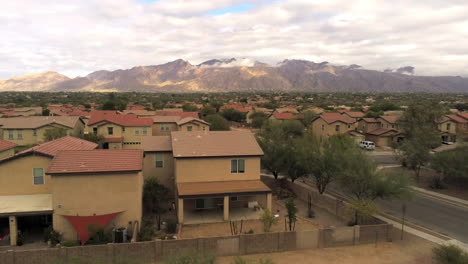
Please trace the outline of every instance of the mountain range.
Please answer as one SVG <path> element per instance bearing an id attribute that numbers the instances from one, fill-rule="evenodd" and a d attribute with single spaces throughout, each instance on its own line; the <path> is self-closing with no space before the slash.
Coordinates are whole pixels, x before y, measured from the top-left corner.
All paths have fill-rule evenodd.
<path id="1" fill-rule="evenodd" d="M 331 64 L 327 62 L 316 63 L 311 61 L 301 60 L 285 60 L 275 65 L 271 65 L 264 63 L 247 59 L 233 59 L 212 59 L 197 65 L 192 65 L 187 61 L 180 59 L 160 65 L 134 67 L 130 69 L 110 71 L 102 70 L 91 73 L 84 77 L 70 78 L 55 72 L 35 73 L 0 81 L 0 91 L 80 91 L 103 92 L 127 92 L 131 91 L 150 92 L 224 92 L 247 91 L 298 91 L 321 92 L 407 92 L 468 93 L 468 78 L 457 76 L 414 76 L 414 67 L 408 66 L 393 70 L 388 68 L 384 71 L 368 70 L 356 64 L 341 66 Z"/>

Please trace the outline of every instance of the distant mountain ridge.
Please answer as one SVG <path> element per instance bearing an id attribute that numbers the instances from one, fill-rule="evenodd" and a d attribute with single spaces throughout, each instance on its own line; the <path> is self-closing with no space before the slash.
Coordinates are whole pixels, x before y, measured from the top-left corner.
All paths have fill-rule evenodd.
<path id="1" fill-rule="evenodd" d="M 184 60 L 180 59 L 160 65 L 138 66 L 130 69 L 110 71 L 102 70 L 91 73 L 84 77 L 69 78 L 58 73 L 52 72 L 15 77 L 7 80 L 0 80 L 0 91 L 75 91 L 120 92 L 138 91 L 147 92 L 224 92 L 247 91 L 298 91 L 321 92 L 410 92 L 463 93 L 468 92 L 468 78 L 453 76 L 415 76 L 413 66 L 407 66 L 394 70 L 387 69 L 383 72 L 365 69 L 358 65 L 338 66 L 325 62 L 318 63 L 304 60 L 284 60 L 276 65 L 272 65 L 248 59 L 211 59 L 195 66 Z"/>

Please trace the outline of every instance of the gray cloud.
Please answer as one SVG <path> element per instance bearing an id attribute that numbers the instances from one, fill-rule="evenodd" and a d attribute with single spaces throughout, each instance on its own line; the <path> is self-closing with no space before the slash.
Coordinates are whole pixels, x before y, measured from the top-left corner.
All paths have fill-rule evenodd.
<path id="1" fill-rule="evenodd" d="M 468 18 L 464 12 L 468 7 L 468 2 L 463 0 L 444 1 L 440 0 L 353 1 L 341 0 L 318 1 L 306 0 L 258 1 L 250 0 L 161 0 L 147 4 L 139 0 L 113 0 L 51 1 L 17 0 L 1 4 L 0 13 L 0 78 L 6 78 L 27 73 L 52 70 L 71 76 L 83 75 L 96 70 L 107 69 L 129 68 L 138 65 L 153 65 L 179 58 L 183 58 L 195 64 L 214 58 L 244 57 L 274 64 L 284 59 L 298 58 L 342 64 L 359 64 L 365 68 L 380 70 L 388 68 L 397 69 L 406 65 L 414 65 L 419 75 L 457 75 L 468 76 Z M 208 15 L 211 10 L 228 8 L 243 3 L 253 3 L 254 9 L 241 13 L 228 13 L 216 16 Z"/>

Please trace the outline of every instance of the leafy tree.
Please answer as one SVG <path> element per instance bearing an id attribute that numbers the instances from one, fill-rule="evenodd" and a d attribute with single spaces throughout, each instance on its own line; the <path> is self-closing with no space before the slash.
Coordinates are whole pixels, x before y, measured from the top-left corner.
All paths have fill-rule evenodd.
<path id="1" fill-rule="evenodd" d="M 308 127 L 317 116 L 318 118 L 318 116 L 314 111 L 308 110 L 302 113 L 303 117 L 302 122 L 305 127 Z"/>
<path id="2" fill-rule="evenodd" d="M 83 139 L 98 144 L 102 143 L 104 139 L 104 136 L 102 135 L 92 133 L 88 133 L 83 135 Z"/>
<path id="3" fill-rule="evenodd" d="M 251 125 L 254 128 L 261 128 L 266 121 L 267 121 L 268 117 L 268 116 L 266 113 L 262 112 L 252 112 L 254 113 L 250 114 L 249 118 L 252 120 Z"/>
<path id="4" fill-rule="evenodd" d="M 50 110 L 46 108 L 42 110 L 42 116 L 49 116 L 50 114 Z"/>
<path id="5" fill-rule="evenodd" d="M 286 168 L 288 151 L 288 142 L 287 137 L 284 131 L 279 124 L 267 122 L 261 130 L 257 135 L 257 140 L 264 153 L 261 159 L 262 167 L 269 171 L 277 179 L 280 173 Z"/>
<path id="6" fill-rule="evenodd" d="M 116 110 L 117 108 L 116 103 L 113 101 L 106 101 L 102 106 L 102 110 Z"/>
<path id="7" fill-rule="evenodd" d="M 291 196 L 291 198 L 288 198 L 285 202 L 285 206 L 287 210 L 287 214 L 286 217 L 288 221 L 288 225 L 289 231 L 294 231 L 295 227 L 295 224 L 297 220 L 297 216 L 296 215 L 298 211 L 298 210 L 294 202 L 294 200 Z"/>
<path id="8" fill-rule="evenodd" d="M 218 111 L 219 113 L 221 106 L 222 108 L 223 104 L 222 102 L 214 101 L 216 102 L 212 102 L 210 103 L 211 107 L 215 108 L 217 113 Z"/>
<path id="9" fill-rule="evenodd" d="M 192 104 L 187 103 L 183 105 L 182 108 L 184 112 L 194 112 L 198 111 L 198 107 Z"/>
<path id="10" fill-rule="evenodd" d="M 379 103 L 375 104 L 370 107 L 369 106 L 369 111 L 376 112 L 390 111 L 399 110 L 400 108 L 399 106 L 392 103 L 386 102 L 382 103 Z"/>
<path id="11" fill-rule="evenodd" d="M 86 108 L 84 109 L 90 109 L 91 107 L 92 106 L 88 103 L 86 103 L 82 105 Z"/>
<path id="12" fill-rule="evenodd" d="M 431 157 L 430 152 L 432 148 L 440 145 L 440 138 L 438 134 L 436 120 L 439 120 L 443 112 L 441 108 L 438 104 L 427 102 L 423 102 L 419 103 L 414 103 L 409 106 L 400 119 L 400 126 L 405 136 L 405 140 L 400 144 L 399 148 L 401 152 L 401 158 L 404 164 L 414 171 L 417 181 L 419 181 L 420 172 L 421 168 L 429 162 Z"/>
<path id="13" fill-rule="evenodd" d="M 434 260 L 436 264 L 464 264 L 468 263 L 468 254 L 465 252 L 459 247 L 455 245 L 441 245 L 432 249 L 433 256 L 433 260 Z"/>
<path id="14" fill-rule="evenodd" d="M 208 106 L 206 106 L 202 108 L 200 113 L 202 117 L 207 117 L 205 116 L 216 114 L 216 109 L 214 107 Z"/>
<path id="15" fill-rule="evenodd" d="M 444 178 L 463 179 L 468 179 L 468 146 L 464 146 L 451 150 L 437 153 L 432 156 L 430 164 L 433 169 L 442 174 Z"/>
<path id="16" fill-rule="evenodd" d="M 58 128 L 58 127 L 56 128 L 46 129 L 44 133 L 44 140 L 47 141 L 51 141 L 56 139 L 61 138 L 67 135 L 67 130 L 63 128 Z"/>
<path id="17" fill-rule="evenodd" d="M 288 144 L 285 161 L 285 170 L 288 176 L 293 183 L 297 179 L 307 176 L 308 172 L 306 163 L 301 161 L 303 160 L 300 157 L 300 152 L 301 148 L 302 140 L 298 139 L 294 139 Z"/>
<path id="18" fill-rule="evenodd" d="M 276 224 L 278 220 L 271 212 L 269 209 L 265 209 L 262 214 L 260 218 L 261 221 L 263 225 L 263 231 L 266 232 L 270 232 L 272 225 Z"/>
<path id="19" fill-rule="evenodd" d="M 210 130 L 213 131 L 225 131 L 230 130 L 230 126 L 229 122 L 220 115 L 218 114 L 214 114 L 206 116 L 204 120 L 210 123 Z"/>
<path id="20" fill-rule="evenodd" d="M 301 137 L 304 133 L 304 127 L 300 121 L 296 120 L 286 120 L 282 122 L 281 121 L 280 125 L 286 135 L 290 137 Z"/>
<path id="21" fill-rule="evenodd" d="M 164 185 L 160 184 L 156 177 L 150 177 L 145 179 L 143 189 L 143 207 L 145 212 L 150 213 L 155 215 L 158 231 L 161 227 L 161 216 L 166 210 L 161 204 L 162 201 L 166 201 L 169 191 Z"/>
<path id="22" fill-rule="evenodd" d="M 230 121 L 238 122 L 242 122 L 245 121 L 246 117 L 246 114 L 231 108 L 229 108 L 222 111 L 221 114 L 223 117 Z"/>

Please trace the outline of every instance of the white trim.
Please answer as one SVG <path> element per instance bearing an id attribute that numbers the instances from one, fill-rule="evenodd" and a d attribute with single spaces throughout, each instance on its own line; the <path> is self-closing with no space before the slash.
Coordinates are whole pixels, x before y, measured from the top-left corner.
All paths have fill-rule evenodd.
<path id="1" fill-rule="evenodd" d="M 45 169 L 43 168 L 32 168 L 33 184 L 34 185 L 45 185 Z M 43 183 L 41 184 L 36 184 L 34 181 L 34 180 L 36 177 L 34 175 L 34 169 L 42 169 L 42 175 Z"/>

